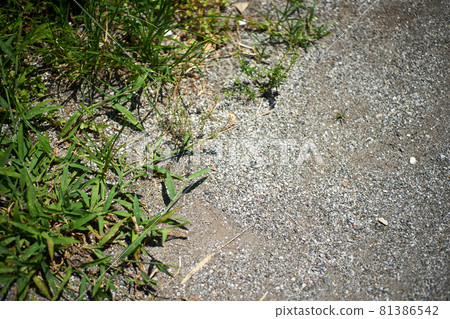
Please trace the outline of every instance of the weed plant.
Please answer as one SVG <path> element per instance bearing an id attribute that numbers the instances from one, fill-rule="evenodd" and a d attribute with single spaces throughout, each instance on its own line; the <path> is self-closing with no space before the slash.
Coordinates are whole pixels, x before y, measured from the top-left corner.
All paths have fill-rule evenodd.
<path id="1" fill-rule="evenodd" d="M 311 7 L 307 7 L 304 0 L 288 0 L 282 10 L 272 4 L 272 10 L 258 14 L 263 18 L 263 22 L 259 22 L 251 21 L 251 26 L 257 30 L 261 31 L 266 31 L 269 35 L 268 39 L 263 41 L 256 35 L 250 32 L 250 35 L 256 42 L 253 48 L 254 54 L 249 57 L 237 51 L 237 57 L 239 61 L 240 70 L 244 79 L 238 77 L 234 79 L 234 87 L 224 92 L 229 96 L 237 94 L 241 94 L 251 99 L 261 96 L 267 99 L 271 108 L 275 107 L 275 98 L 278 93 L 278 89 L 285 81 L 291 69 L 299 57 L 298 47 L 306 50 L 313 41 L 317 40 L 329 34 L 327 30 L 331 24 L 317 26 L 314 21 L 316 17 L 314 13 L 316 1 L 314 1 Z M 271 67 L 267 61 L 271 56 L 267 47 L 271 43 L 280 43 L 287 46 L 281 58 Z"/>
<path id="2" fill-rule="evenodd" d="M 227 92 L 228 95 L 232 95 L 236 92 L 243 94 L 249 99 L 253 99 L 260 95 L 268 100 L 271 108 L 275 106 L 275 97 L 278 93 L 277 90 L 285 81 L 290 70 L 297 60 L 300 54 L 296 53 L 293 53 L 289 50 L 287 50 L 279 61 L 272 67 L 267 67 L 260 63 L 255 63 L 252 65 L 244 56 L 241 52 L 236 53 L 239 60 L 240 70 L 246 80 L 242 80 L 239 78 L 235 78 L 234 83 L 234 89 Z M 286 61 L 289 56 L 290 58 L 287 63 Z"/>
<path id="3" fill-rule="evenodd" d="M 200 69 L 207 48 L 226 39 L 222 31 L 227 30 L 229 17 L 222 17 L 222 9 L 230 4 L 225 0 L 113 0 L 87 0 L 57 1 L 9 0 L 0 9 L 0 293 L 3 299 L 96 300 L 112 299 L 119 293 L 118 280 L 126 280 L 133 288 L 154 286 L 158 283 L 148 275 L 151 267 L 171 276 L 167 264 L 152 261 L 147 249 L 156 237 L 164 244 L 170 229 L 187 225 L 188 221 L 174 215 L 178 209 L 175 205 L 186 187 L 210 169 L 201 170 L 187 177 L 176 174 L 159 166 L 163 158 L 158 143 L 147 146 L 155 151 L 146 163 L 130 165 L 124 152 L 127 145 L 118 143 L 124 130 L 144 130 L 142 124 L 128 107 L 136 96 L 144 95 L 153 107 L 160 120 L 176 138 L 183 141 L 178 152 L 191 148 L 188 113 L 179 102 L 179 83 L 187 69 Z M 299 53 L 292 52 L 294 47 L 303 47 L 326 34 L 326 26 L 316 27 L 313 22 L 314 8 L 305 8 L 301 0 L 290 1 L 284 10 L 274 10 L 275 16 L 266 14 L 262 23 L 254 28 L 267 32 L 270 40 L 255 46 L 257 64 L 250 64 L 243 54 L 238 54 L 241 70 L 248 83 L 236 82 L 237 90 L 253 97 L 259 94 L 273 101 L 274 91 L 284 82 Z M 140 178 L 162 178 L 171 201 L 161 212 L 150 212 L 140 199 L 138 183 Z M 67 116 L 61 118 L 59 111 L 62 107 L 50 94 L 45 84 L 46 78 L 77 91 L 82 99 Z M 273 67 L 262 66 L 269 56 L 266 44 L 278 40 L 284 42 L 291 48 Z M 98 111 L 107 107 L 114 110 L 121 130 L 113 134 L 106 135 L 105 124 L 97 121 Z M 168 87 L 170 105 L 161 113 L 156 106 L 159 95 L 148 92 L 161 92 Z M 302 10 L 307 13 L 301 17 L 292 18 Z M 203 120 L 211 116 L 212 111 L 208 111 Z"/>
<path id="4" fill-rule="evenodd" d="M 0 60 L 1 73 L 0 118 L 2 124 L 0 138 L 0 295 L 19 300 L 32 299 L 34 294 L 54 301 L 62 297 L 76 300 L 89 299 L 112 299 L 117 292 L 115 279 L 119 274 L 133 286 L 157 285 L 156 281 L 150 278 L 144 265 L 148 264 L 169 275 L 166 264 L 145 261 L 146 247 L 153 238 L 160 237 L 163 244 L 167 238 L 169 229 L 186 225 L 187 221 L 173 215 L 177 210 L 174 205 L 187 185 L 208 170 L 203 170 L 185 178 L 157 166 L 162 158 L 154 157 L 142 166 L 130 166 L 122 152 L 126 144 L 118 145 L 119 138 L 124 128 L 130 125 L 142 131 L 142 126 L 125 106 L 136 91 L 156 82 L 168 81 L 198 54 L 201 45 L 194 41 L 189 47 L 177 41 L 170 42 L 166 34 L 171 29 L 179 26 L 172 16 L 176 7 L 171 1 L 138 1 L 126 3 L 99 1 L 85 1 L 77 16 L 66 2 L 50 2 L 12 1 L 1 9 Z M 55 119 L 55 113 L 61 106 L 51 99 L 41 100 L 47 93 L 38 71 L 39 63 L 55 72 L 63 72 L 66 80 L 93 88 L 105 98 L 95 103 L 88 99 L 67 119 Z M 163 211 L 153 213 L 145 210 L 135 191 L 137 179 L 159 175 L 165 180 L 171 201 Z M 104 105 L 112 105 L 123 120 L 122 130 L 110 137 L 98 127 L 84 124 L 95 120 L 95 110 Z M 97 85 L 117 70 L 127 70 L 129 84 L 119 89 L 112 88 L 113 94 L 107 94 Z M 49 129 L 58 131 L 59 141 L 51 140 L 41 127 L 50 120 Z M 119 256 L 105 251 L 115 246 L 124 246 Z M 66 145 L 64 156 L 58 155 L 56 150 L 61 143 Z M 130 275 L 127 270 L 136 266 L 139 276 Z M 108 38 L 107 32 L 119 34 L 115 42 Z M 182 186 L 176 190 L 174 179 L 181 180 Z M 87 128 L 96 130 L 96 139 Z"/>
<path id="5" fill-rule="evenodd" d="M 316 1 L 314 0 L 312 5 L 308 7 L 305 0 L 287 0 L 284 8 L 279 8 L 272 3 L 272 10 L 267 10 L 265 13 L 259 12 L 259 15 L 263 18 L 264 22 L 252 22 L 253 26 L 260 30 L 267 31 L 270 37 L 270 41 L 275 42 L 279 42 L 288 44 L 292 50 L 292 48 L 300 47 L 306 50 L 313 41 L 320 39 L 329 34 L 328 29 L 332 23 L 318 26 L 315 22 L 315 9 Z"/>

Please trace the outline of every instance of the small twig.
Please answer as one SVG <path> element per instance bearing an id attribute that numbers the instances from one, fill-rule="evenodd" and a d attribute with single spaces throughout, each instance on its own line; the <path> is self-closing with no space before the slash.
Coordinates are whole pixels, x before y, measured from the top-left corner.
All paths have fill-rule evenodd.
<path id="1" fill-rule="evenodd" d="M 249 226 L 240 233 L 234 237 L 226 243 L 218 250 L 216 250 L 216 254 L 220 249 L 222 249 L 226 246 L 230 244 L 232 242 L 239 237 L 249 229 L 257 224 L 255 223 L 253 223 L 253 224 Z"/>
<path id="2" fill-rule="evenodd" d="M 215 251 L 207 256 L 192 269 L 181 282 L 181 284 L 185 284 L 192 276 L 206 265 L 217 253 L 219 251 L 232 242 L 252 227 L 257 223 L 255 223 L 249 226 L 240 233 L 234 237 Z"/>
<path id="3" fill-rule="evenodd" d="M 264 295 L 259 299 L 259 301 L 263 301 L 268 294 L 268 291 L 266 291 Z"/>

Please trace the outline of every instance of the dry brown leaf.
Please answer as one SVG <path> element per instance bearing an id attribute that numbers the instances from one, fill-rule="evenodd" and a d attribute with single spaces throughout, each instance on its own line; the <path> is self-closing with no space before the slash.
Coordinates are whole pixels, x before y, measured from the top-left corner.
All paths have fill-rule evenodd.
<path id="1" fill-rule="evenodd" d="M 249 2 L 239 2 L 232 5 L 239 11 L 242 16 L 244 12 L 245 11 L 249 4 Z"/>

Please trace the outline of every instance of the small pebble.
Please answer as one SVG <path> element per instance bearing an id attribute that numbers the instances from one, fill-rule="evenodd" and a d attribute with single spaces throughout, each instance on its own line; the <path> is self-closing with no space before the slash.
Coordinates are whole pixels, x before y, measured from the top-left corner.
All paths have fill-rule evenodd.
<path id="1" fill-rule="evenodd" d="M 410 160 L 410 164 L 414 165 L 418 162 L 417 161 L 415 157 L 411 157 Z"/>
<path id="2" fill-rule="evenodd" d="M 381 216 L 378 220 L 378 223 L 379 221 L 382 225 L 387 226 L 388 224 L 388 222 L 382 217 Z"/>

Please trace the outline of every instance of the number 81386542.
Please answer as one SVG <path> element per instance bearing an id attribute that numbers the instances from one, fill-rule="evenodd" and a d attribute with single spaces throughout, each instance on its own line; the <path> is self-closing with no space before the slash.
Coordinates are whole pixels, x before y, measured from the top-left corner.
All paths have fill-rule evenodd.
<path id="1" fill-rule="evenodd" d="M 381 306 L 379 310 L 379 314 L 382 315 L 394 316 L 397 315 L 408 315 L 413 316 L 415 315 L 420 316 L 424 315 L 431 316 L 437 316 L 438 314 L 438 307 L 436 306 Z"/>

